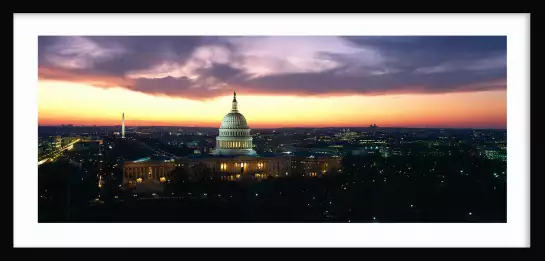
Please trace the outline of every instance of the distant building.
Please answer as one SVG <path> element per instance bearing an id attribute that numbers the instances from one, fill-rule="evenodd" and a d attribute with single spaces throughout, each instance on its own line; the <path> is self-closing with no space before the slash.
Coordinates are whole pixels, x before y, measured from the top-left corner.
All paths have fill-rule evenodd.
<path id="1" fill-rule="evenodd" d="M 357 140 L 359 145 L 372 146 L 382 146 L 386 144 L 386 141 L 382 140 L 368 139 Z"/>
<path id="2" fill-rule="evenodd" d="M 68 136 L 66 137 L 62 137 L 61 140 L 61 147 L 64 147 L 72 143 L 78 139 L 78 137 L 72 136 Z"/>
<path id="3" fill-rule="evenodd" d="M 379 147 L 378 152 L 384 157 L 398 156 L 402 156 L 406 154 L 399 148 L 383 147 Z"/>
<path id="4" fill-rule="evenodd" d="M 333 148 L 313 148 L 305 150 L 309 152 L 312 154 L 323 155 L 327 155 L 332 156 L 339 155 L 338 150 Z"/>
<path id="5" fill-rule="evenodd" d="M 382 147 L 379 149 L 379 153 L 384 157 L 390 157 L 391 155 L 391 151 L 389 147 Z"/>
<path id="6" fill-rule="evenodd" d="M 365 147 L 361 147 L 357 149 L 351 151 L 351 154 L 354 155 L 363 155 L 376 154 L 382 152 L 380 151 L 381 147 L 375 146 L 367 146 Z"/>
<path id="7" fill-rule="evenodd" d="M 139 184 L 156 183 L 150 180 L 160 181 L 158 183 L 164 184 L 169 183 L 172 177 L 172 170 L 176 169 L 176 164 L 173 159 L 169 158 L 150 157 L 123 163 L 123 187 L 131 189 L 135 189 Z"/>
<path id="8" fill-rule="evenodd" d="M 349 130 L 345 130 L 345 131 L 338 134 L 335 136 L 338 136 L 340 140 L 352 140 L 358 137 L 360 135 L 356 132 L 354 132 Z"/>
<path id="9" fill-rule="evenodd" d="M 62 138 L 61 136 L 57 136 L 55 139 L 54 143 L 54 147 L 56 150 L 61 148 L 62 146 Z"/>
<path id="10" fill-rule="evenodd" d="M 184 144 L 189 148 L 196 149 L 198 149 L 199 145 L 198 141 L 189 141 Z"/>
<path id="11" fill-rule="evenodd" d="M 505 161 L 507 160 L 506 150 L 505 150 L 498 148 L 483 148 L 485 149 L 481 149 L 481 155 L 488 159 L 494 160 L 498 160 Z"/>
<path id="12" fill-rule="evenodd" d="M 340 171 L 341 163 L 342 158 L 338 156 L 330 157 L 315 156 L 301 157 L 296 156 L 291 159 L 291 169 L 290 173 L 295 176 L 298 175 L 315 177 L 316 176 L 325 175 L 330 172 Z"/>
<path id="13" fill-rule="evenodd" d="M 99 149 L 101 144 L 102 144 L 102 140 L 82 140 L 74 144 L 72 150 L 75 151 L 83 151 L 91 149 Z"/>

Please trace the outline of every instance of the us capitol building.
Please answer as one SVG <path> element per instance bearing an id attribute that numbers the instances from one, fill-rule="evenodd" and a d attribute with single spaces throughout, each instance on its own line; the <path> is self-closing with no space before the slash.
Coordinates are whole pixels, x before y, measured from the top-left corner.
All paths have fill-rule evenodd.
<path id="1" fill-rule="evenodd" d="M 181 168 L 184 175 L 197 176 L 205 173 L 219 179 L 233 181 L 244 179 L 256 180 L 294 175 L 315 177 L 339 170 L 341 158 L 337 157 L 308 155 L 300 155 L 296 153 L 286 154 L 258 155 L 253 147 L 251 132 L 245 117 L 238 111 L 238 104 L 235 91 L 234 93 L 231 110 L 224 117 L 219 129 L 219 134 L 216 138 L 216 149 L 209 155 L 195 155 L 174 159 L 153 159 L 149 157 L 140 160 L 123 163 L 123 186 L 129 188 L 134 188 L 143 183 L 151 183 L 158 184 L 169 183 L 174 169 Z"/>

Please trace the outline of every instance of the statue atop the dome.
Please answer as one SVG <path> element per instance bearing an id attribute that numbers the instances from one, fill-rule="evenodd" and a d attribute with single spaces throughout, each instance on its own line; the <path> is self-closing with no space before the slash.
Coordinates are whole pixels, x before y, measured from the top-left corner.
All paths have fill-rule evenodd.
<path id="1" fill-rule="evenodd" d="M 234 95 L 232 103 L 232 111 L 237 111 L 237 105 L 236 94 L 236 90 L 234 90 Z"/>

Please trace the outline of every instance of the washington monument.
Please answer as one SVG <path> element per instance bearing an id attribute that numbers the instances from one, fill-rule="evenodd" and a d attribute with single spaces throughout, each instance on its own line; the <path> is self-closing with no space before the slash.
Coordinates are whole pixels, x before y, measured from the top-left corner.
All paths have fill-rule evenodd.
<path id="1" fill-rule="evenodd" d="M 124 113 L 123 111 L 122 118 L 122 128 L 121 132 L 122 138 L 125 138 L 125 130 L 124 117 Z"/>

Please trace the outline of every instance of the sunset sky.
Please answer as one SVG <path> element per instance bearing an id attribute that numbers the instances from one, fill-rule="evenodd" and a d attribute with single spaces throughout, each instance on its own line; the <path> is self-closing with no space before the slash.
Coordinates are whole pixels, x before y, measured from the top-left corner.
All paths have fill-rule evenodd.
<path id="1" fill-rule="evenodd" d="M 244 114 L 251 128 L 286 127 L 367 126 L 371 124 L 395 127 L 439 127 L 506 128 L 506 37 L 386 36 L 360 37 L 326 36 L 306 37 L 210 36 L 92 36 L 40 36 L 38 49 L 39 55 L 38 109 L 40 125 L 119 125 L 124 111 L 127 126 L 195 126 L 218 127 L 224 115 L 230 111 L 233 89 L 236 89 L 239 111 Z"/>

